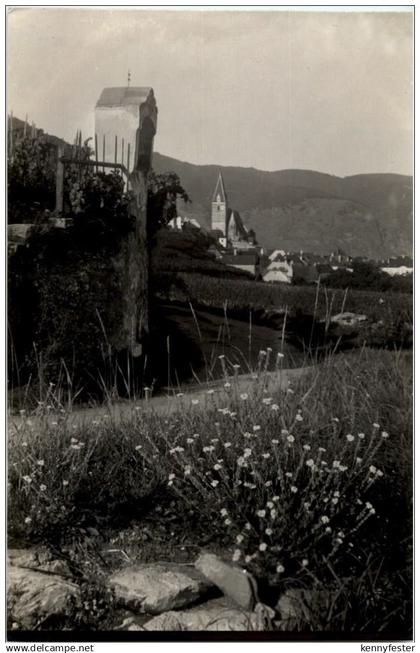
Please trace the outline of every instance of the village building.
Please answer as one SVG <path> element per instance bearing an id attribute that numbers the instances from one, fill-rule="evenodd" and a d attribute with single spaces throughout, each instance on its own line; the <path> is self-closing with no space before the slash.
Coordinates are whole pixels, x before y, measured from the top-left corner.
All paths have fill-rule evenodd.
<path id="1" fill-rule="evenodd" d="M 269 262 L 262 275 L 263 280 L 267 282 L 280 283 L 316 283 L 320 275 L 319 266 L 324 262 L 324 257 L 301 251 L 298 253 L 290 253 L 283 250 L 274 250 L 268 258 Z"/>
<path id="2" fill-rule="evenodd" d="M 249 273 L 255 277 L 259 276 L 260 264 L 260 256 L 255 252 L 240 252 L 242 253 L 231 254 L 227 253 L 222 255 L 220 259 L 223 264 Z"/>
<path id="3" fill-rule="evenodd" d="M 186 226 L 191 225 L 201 230 L 201 225 L 195 218 L 191 218 L 182 216 L 178 216 L 171 219 L 168 224 L 168 227 L 174 230 L 182 230 Z"/>
<path id="4" fill-rule="evenodd" d="M 381 262 L 381 270 L 390 276 L 405 276 L 409 275 L 413 273 L 413 261 L 411 257 L 405 256 L 401 256 L 397 257 L 391 257 L 386 260 Z"/>

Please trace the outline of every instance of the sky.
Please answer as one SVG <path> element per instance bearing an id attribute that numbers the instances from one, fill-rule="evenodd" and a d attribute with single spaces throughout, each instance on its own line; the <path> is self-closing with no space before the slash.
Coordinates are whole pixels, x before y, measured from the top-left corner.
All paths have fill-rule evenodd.
<path id="1" fill-rule="evenodd" d="M 203 11 L 90 9 L 33 7 L 9 9 L 7 29 L 7 104 L 15 116 L 28 119 L 47 132 L 72 140 L 78 128 L 86 137 L 94 134 L 94 107 L 104 86 L 126 86 L 128 69 L 131 73 L 131 86 L 153 86 L 159 111 L 155 151 L 192 163 L 244 166 L 268 170 L 295 168 L 316 170 L 342 176 L 361 173 L 391 172 L 412 175 L 413 121 L 412 11 L 375 12 L 357 11 L 293 11 L 279 10 Z"/>

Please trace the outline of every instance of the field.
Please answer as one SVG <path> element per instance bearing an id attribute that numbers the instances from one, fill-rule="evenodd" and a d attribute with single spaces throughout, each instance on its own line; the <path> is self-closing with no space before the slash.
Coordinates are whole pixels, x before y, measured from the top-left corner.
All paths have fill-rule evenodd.
<path id="1" fill-rule="evenodd" d="M 261 600 L 268 604 L 287 588 L 305 588 L 315 596 L 321 589 L 328 602 L 314 606 L 296 629 L 366 637 L 405 638 L 411 634 L 411 378 L 410 357 L 401 353 L 367 350 L 347 356 L 332 356 L 286 390 L 266 391 L 270 350 L 264 350 L 251 392 L 240 394 L 235 381 L 236 370 L 222 357 L 218 360 L 226 375 L 224 395 L 217 400 L 210 389 L 204 404 L 186 396 L 179 396 L 180 411 L 170 416 L 136 410 L 122 422 L 102 419 L 71 427 L 64 411 L 53 416 L 47 407 L 40 406 L 9 439 L 9 526 L 11 544 L 45 543 L 72 560 L 85 584 L 91 581 L 98 589 L 98 580 L 108 572 L 103 553 L 111 544 L 136 560 L 191 560 L 205 546 L 249 570 L 257 578 Z M 112 621 L 112 602 L 99 619 L 86 608 L 82 623 L 94 629 L 106 629 Z M 67 628 L 80 628 L 80 616 L 69 615 Z M 281 378 L 281 356 L 275 366 Z"/>
<path id="2" fill-rule="evenodd" d="M 291 313 L 300 312 L 313 315 L 318 319 L 325 319 L 326 314 L 333 314 L 345 310 L 365 314 L 374 321 L 381 320 L 395 321 L 398 316 L 412 323 L 413 307 L 413 295 L 393 292 L 382 293 L 371 291 L 328 289 L 321 287 L 318 291 L 316 286 L 290 286 L 286 284 L 271 284 L 253 281 L 217 278 L 196 274 L 184 274 L 177 275 L 178 283 L 173 283 L 171 290 L 172 298 L 192 301 L 212 307 L 242 310 L 275 309 L 279 311 L 287 307 Z"/>

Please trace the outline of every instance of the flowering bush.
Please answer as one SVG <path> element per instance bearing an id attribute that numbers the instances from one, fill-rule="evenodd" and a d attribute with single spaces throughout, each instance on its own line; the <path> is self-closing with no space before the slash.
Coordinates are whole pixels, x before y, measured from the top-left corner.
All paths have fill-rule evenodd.
<path id="1" fill-rule="evenodd" d="M 239 384 L 238 370 L 222 357 L 220 363 L 226 377 L 221 394 L 210 388 L 197 395 L 179 395 L 171 400 L 179 403 L 179 410 L 167 416 L 143 411 L 141 405 L 134 407 L 131 415 L 117 424 L 110 417 L 74 424 L 64 413 L 54 418 L 44 406 L 44 430 L 40 431 L 38 417 L 23 417 L 19 430 L 11 437 L 9 461 L 9 524 L 12 535 L 64 542 L 82 527 L 112 523 L 117 514 L 130 520 L 136 512 L 154 512 L 157 519 L 178 523 L 185 534 L 205 533 L 212 545 L 226 549 L 232 560 L 275 586 L 326 584 L 333 579 L 347 586 L 349 578 L 358 578 L 371 564 L 371 556 L 382 561 L 378 565 L 388 592 L 395 592 L 396 570 L 403 572 L 409 563 L 411 467 L 410 461 L 411 401 L 409 378 L 404 357 L 386 352 L 364 352 L 358 357 L 329 359 L 293 386 L 284 383 L 280 357 L 275 374 L 268 373 L 270 351 L 261 354 L 259 367 L 247 388 Z"/>
<path id="2" fill-rule="evenodd" d="M 316 424 L 308 392 L 302 402 L 302 394 L 290 387 L 285 391 L 276 391 L 269 394 L 259 378 L 257 388 L 250 393 L 237 393 L 234 383 L 225 382 L 226 401 L 223 407 L 215 405 L 209 413 L 205 431 L 194 425 L 185 430 L 185 420 L 169 431 L 167 438 L 168 449 L 164 458 L 168 470 L 167 485 L 198 522 L 204 519 L 212 524 L 213 534 L 227 534 L 232 546 L 232 561 L 239 562 L 258 575 L 265 574 L 275 583 L 284 575 L 296 577 L 314 568 L 320 574 L 320 568 L 336 562 L 352 549 L 367 521 L 377 519 L 375 497 L 380 496 L 386 479 L 384 463 L 389 434 L 363 410 L 352 424 L 346 417 L 333 415 Z M 359 400 L 364 399 L 365 391 L 361 383 Z"/>

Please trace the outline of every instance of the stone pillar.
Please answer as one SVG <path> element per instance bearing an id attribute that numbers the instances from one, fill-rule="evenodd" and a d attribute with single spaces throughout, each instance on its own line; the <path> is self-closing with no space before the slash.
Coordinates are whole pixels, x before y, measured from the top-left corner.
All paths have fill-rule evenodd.
<path id="1" fill-rule="evenodd" d="M 139 357 L 143 352 L 149 329 L 149 288 L 148 271 L 149 265 L 147 235 L 147 177 L 152 163 L 153 142 L 157 125 L 157 108 L 152 88 L 150 89 L 144 102 L 140 105 L 139 124 L 136 132 L 134 165 L 129 177 L 129 185 L 131 189 L 132 197 L 130 204 L 130 212 L 135 222 L 135 229 L 129 235 L 123 246 L 124 273 L 123 314 L 122 335 L 125 342 L 129 344 L 130 353 L 135 358 Z"/>

